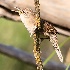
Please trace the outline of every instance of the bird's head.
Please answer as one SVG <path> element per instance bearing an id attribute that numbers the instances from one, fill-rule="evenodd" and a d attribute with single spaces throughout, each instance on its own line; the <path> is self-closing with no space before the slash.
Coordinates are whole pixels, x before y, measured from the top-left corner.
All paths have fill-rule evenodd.
<path id="1" fill-rule="evenodd" d="M 18 12 L 20 16 L 21 15 L 23 14 L 25 18 L 26 17 L 30 17 L 34 15 L 33 11 L 31 9 L 27 8 L 26 8 L 23 10 L 17 7 L 14 7 L 17 11 L 14 12 Z"/>
<path id="2" fill-rule="evenodd" d="M 36 29 L 35 22 L 36 24 L 35 20 L 36 21 L 34 13 L 31 9 L 27 8 L 26 8 L 23 10 L 21 10 L 20 8 L 14 7 L 18 10 L 14 12 L 18 12 L 20 16 L 21 21 L 22 21 L 29 32 L 30 34 L 31 32 L 31 36 L 33 34 L 35 29 Z"/>

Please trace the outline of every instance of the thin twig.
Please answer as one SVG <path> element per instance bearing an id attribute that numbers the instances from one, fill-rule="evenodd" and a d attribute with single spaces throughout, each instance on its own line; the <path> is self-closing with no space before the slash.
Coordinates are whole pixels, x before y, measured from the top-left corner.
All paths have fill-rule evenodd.
<path id="1" fill-rule="evenodd" d="M 37 70 L 43 70 L 42 59 L 41 61 L 41 56 L 40 45 L 39 47 L 40 43 L 40 39 L 39 34 L 40 36 L 39 31 L 41 27 L 40 24 L 40 10 L 39 5 L 40 7 L 39 0 L 34 0 L 35 8 L 36 21 L 37 21 L 36 25 L 37 29 L 36 28 L 35 32 L 33 36 L 34 42 L 34 51 L 33 49 L 35 59 L 36 61 L 37 66 Z"/>

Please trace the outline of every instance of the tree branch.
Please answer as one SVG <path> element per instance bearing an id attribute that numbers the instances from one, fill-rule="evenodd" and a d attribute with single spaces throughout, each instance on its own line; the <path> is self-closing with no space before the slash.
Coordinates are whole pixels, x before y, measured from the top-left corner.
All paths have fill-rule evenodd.
<path id="1" fill-rule="evenodd" d="M 70 20 L 69 22 L 70 16 L 70 12 L 69 8 L 70 6 L 69 2 L 70 2 L 69 0 L 65 1 L 61 1 L 57 0 L 58 1 L 51 0 L 53 1 L 49 0 L 42 0 L 40 1 L 41 9 L 41 17 L 45 19 L 54 23 L 55 24 L 56 24 L 66 27 L 70 29 Z M 19 1 L 13 0 L 0 0 L 0 5 L 5 6 L 7 8 L 12 10 L 12 8 L 13 10 L 15 6 L 17 6 L 23 9 L 24 8 L 28 7 L 34 9 L 34 4 L 33 0 L 27 1 L 29 0 L 20 0 L 22 1 L 18 0 Z M 47 4 L 46 5 L 46 3 L 47 3 Z M 68 15 L 67 16 L 67 14 L 68 14 Z M 46 16 L 45 17 L 45 15 L 46 15 Z M 64 26 L 64 24 L 65 24 L 65 25 Z"/>
<path id="2" fill-rule="evenodd" d="M 20 17 L 16 14 L 18 13 L 15 13 L 15 12 L 8 9 L 0 5 L 0 17 L 4 17 L 3 16 L 9 19 L 11 19 L 15 21 L 20 21 Z M 70 36 L 70 30 L 66 28 L 63 28 L 61 25 L 61 27 L 54 25 L 57 30 L 57 32 L 61 34 L 66 36 Z M 49 23 L 50 23 L 50 22 L 49 21 Z M 51 22 L 51 24 L 52 24 L 52 23 Z"/>
<path id="3" fill-rule="evenodd" d="M 3 17 L 14 20 L 15 21 L 20 21 L 20 17 L 15 13 L 9 9 L 5 7 L 0 5 L 0 17 Z"/>
<path id="4" fill-rule="evenodd" d="M 36 65 L 34 59 L 35 58 L 31 55 L 23 51 L 18 49 L 11 46 L 7 46 L 2 44 L 0 44 L 0 53 L 7 55 L 7 56 L 15 58 L 29 64 L 33 65 L 35 68 Z M 67 67 L 63 64 L 58 63 L 50 61 L 45 65 L 44 69 L 45 68 L 47 70 L 47 69 L 52 70 L 65 70 L 66 68 Z M 70 70 L 70 68 L 68 69 Z M 43 59 L 43 61 L 44 61 L 44 60 Z"/>

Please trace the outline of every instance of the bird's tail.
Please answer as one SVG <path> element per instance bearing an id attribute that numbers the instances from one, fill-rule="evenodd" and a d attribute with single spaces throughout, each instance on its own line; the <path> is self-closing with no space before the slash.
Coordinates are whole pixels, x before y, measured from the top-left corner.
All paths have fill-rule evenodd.
<path id="1" fill-rule="evenodd" d="M 63 62 L 63 57 L 61 53 L 60 49 L 58 45 L 57 35 L 55 34 L 50 34 L 50 41 L 52 44 L 57 54 L 60 61 Z"/>

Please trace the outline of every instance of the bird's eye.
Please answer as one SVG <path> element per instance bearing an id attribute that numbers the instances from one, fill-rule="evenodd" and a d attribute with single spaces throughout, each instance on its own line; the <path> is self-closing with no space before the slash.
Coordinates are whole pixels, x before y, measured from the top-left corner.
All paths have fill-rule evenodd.
<path id="1" fill-rule="evenodd" d="M 27 11 L 27 13 L 28 13 L 28 12 Z"/>
<path id="2" fill-rule="evenodd" d="M 25 13 L 24 9 L 23 12 L 24 13 Z"/>

